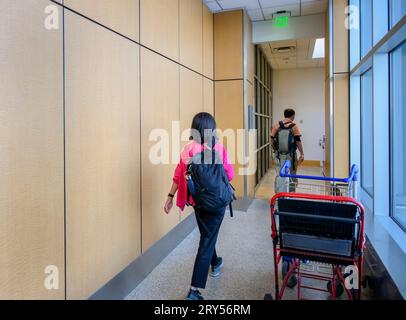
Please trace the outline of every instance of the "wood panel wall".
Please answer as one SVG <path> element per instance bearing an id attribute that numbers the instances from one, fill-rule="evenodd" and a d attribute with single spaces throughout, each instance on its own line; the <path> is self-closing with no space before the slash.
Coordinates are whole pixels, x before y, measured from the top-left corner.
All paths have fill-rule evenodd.
<path id="1" fill-rule="evenodd" d="M 203 73 L 203 4 L 201 0 L 180 0 L 180 15 L 179 19 L 180 23 L 180 62 L 184 65 L 200 73 Z"/>
<path id="2" fill-rule="evenodd" d="M 208 79 L 204 78 L 203 81 L 203 110 L 213 115 L 215 115 L 214 101 L 214 82 Z"/>
<path id="3" fill-rule="evenodd" d="M 140 24 L 142 27 L 140 31 L 140 41 L 148 47 L 176 61 L 179 61 L 179 0 L 140 0 Z"/>
<path id="4" fill-rule="evenodd" d="M 213 15 L 205 5 L 203 5 L 203 74 L 210 79 L 214 79 L 214 20 Z"/>
<path id="5" fill-rule="evenodd" d="M 215 80 L 243 79 L 243 66 L 244 62 L 243 49 L 243 10 L 238 10 L 236 11 L 231 11 L 215 14 L 214 19 L 215 31 L 214 36 L 215 58 Z"/>
<path id="6" fill-rule="evenodd" d="M 218 128 L 224 131 L 230 129 L 234 131 L 237 140 L 238 130 L 245 130 L 245 112 L 251 102 L 253 105 L 254 63 L 254 48 L 251 38 L 251 25 L 248 17 L 243 10 L 237 10 L 219 13 L 214 15 L 214 35 L 215 77 L 215 111 Z M 247 194 L 253 196 L 254 190 L 255 176 L 248 177 L 244 178 L 244 172 L 239 170 L 243 168 L 238 162 L 238 154 L 244 154 L 245 145 L 242 143 L 238 145 L 226 145 L 229 149 L 233 161 L 236 174 L 234 184 L 238 197 L 243 197 Z M 245 178 L 247 181 L 247 191 L 244 186 Z"/>
<path id="7" fill-rule="evenodd" d="M 243 100 L 244 96 L 243 87 L 243 80 L 237 81 L 217 81 L 215 84 L 215 91 L 216 119 L 218 128 L 224 131 L 230 129 L 235 131 L 243 128 L 243 108 L 244 104 Z M 237 143 L 233 144 L 229 141 L 225 140 L 223 142 L 228 149 L 230 161 L 233 161 L 235 173 L 235 177 L 232 183 L 236 190 L 237 196 L 242 197 L 244 193 L 244 182 L 243 175 L 239 175 L 239 169 L 242 167 L 238 164 L 237 157 Z"/>
<path id="8" fill-rule="evenodd" d="M 100 24 L 136 41 L 139 41 L 139 0 L 113 0 L 115 1 L 107 0 L 64 0 L 64 5 L 93 20 Z"/>
<path id="9" fill-rule="evenodd" d="M 172 121 L 179 121 L 183 128 L 189 127 L 194 113 L 205 110 L 214 113 L 213 56 L 213 16 L 200 0 L 65 0 L 65 24 L 63 29 L 62 6 L 47 0 L 18 1 L 5 0 L 0 3 L 0 16 L 5 27 L 0 30 L 0 39 L 5 49 L 0 51 L 0 77 L 2 81 L 0 100 L 0 120 L 3 133 L 0 137 L 1 152 L 0 215 L 3 222 L 0 227 L 0 298 L 31 299 L 85 299 L 95 292 L 177 225 L 181 219 L 177 209 L 168 216 L 163 213 L 163 205 L 170 187 L 175 166 L 170 156 L 170 164 L 156 165 L 149 158 L 151 148 L 156 142 L 149 139 L 153 129 L 164 129 L 172 135 Z M 60 29 L 51 31 L 44 28 L 46 5 L 58 6 Z M 53 264 L 59 268 L 59 290 L 46 290 L 44 268 Z M 139 42 L 146 48 L 140 49 Z"/>
<path id="10" fill-rule="evenodd" d="M 0 299 L 64 299 L 64 204 L 63 123 L 62 30 L 47 30 L 44 26 L 44 8 L 51 3 L 45 0 L 25 1 L 5 0 L 0 2 L 0 18 L 2 26 L 0 32 L 0 174 Z M 57 290 L 47 290 L 44 284 L 46 276 L 45 269 L 50 265 L 57 267 L 59 278 Z"/>
<path id="11" fill-rule="evenodd" d="M 343 177 L 348 175 L 350 168 L 350 159 L 349 152 L 350 148 L 349 129 L 349 57 L 348 53 L 349 43 L 349 36 L 344 22 L 347 17 L 345 14 L 345 9 L 348 4 L 348 0 L 340 0 L 330 1 L 330 6 L 332 6 L 333 21 L 332 32 L 328 34 L 327 49 L 332 41 L 334 50 L 331 55 L 329 49 L 327 52 L 332 59 L 326 59 L 326 68 L 328 72 L 326 79 L 326 116 L 326 133 L 328 133 L 326 150 L 327 156 L 325 167 L 327 174 L 331 174 L 337 177 Z M 333 170 L 331 170 L 331 163 L 330 154 L 332 149 L 333 151 Z M 331 128 L 330 121 L 331 109 L 333 112 L 333 128 Z M 329 17 L 326 21 L 329 22 Z"/>
<path id="12" fill-rule="evenodd" d="M 66 96 L 67 108 L 66 112 L 67 142 L 67 226 L 67 299 L 86 298 L 119 272 L 141 253 L 140 197 L 140 157 L 139 50 L 139 46 L 101 28 L 97 25 L 68 11 L 65 16 L 66 32 Z"/>
<path id="13" fill-rule="evenodd" d="M 168 158 L 159 163 L 152 163 L 150 157 L 151 147 L 160 141 L 155 141 L 150 138 L 152 131 L 157 129 L 165 133 L 172 134 L 172 121 L 180 120 L 179 109 L 179 65 L 145 49 L 141 49 L 141 134 L 142 156 L 142 247 L 143 251 L 148 249 L 179 222 L 179 216 L 175 211 L 166 216 L 163 211 L 163 206 L 170 187 L 175 166 L 172 162 L 171 153 L 167 154 Z M 162 150 L 170 152 L 172 148 L 172 137 L 168 135 L 168 140 L 162 142 Z M 169 149 L 165 148 L 169 143 Z"/>

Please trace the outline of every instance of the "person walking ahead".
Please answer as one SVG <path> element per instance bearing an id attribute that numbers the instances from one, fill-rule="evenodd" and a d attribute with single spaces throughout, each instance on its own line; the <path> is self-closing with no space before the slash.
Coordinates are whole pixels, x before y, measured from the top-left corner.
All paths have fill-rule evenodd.
<path id="1" fill-rule="evenodd" d="M 233 193 L 230 183 L 234 176 L 234 170 L 228 159 L 227 153 L 222 144 L 218 143 L 214 135 L 216 128 L 216 123 L 213 117 L 207 113 L 199 113 L 194 118 L 192 124 L 192 142 L 185 147 L 181 155 L 181 159 L 174 174 L 172 187 L 165 204 L 164 211 L 169 214 L 173 206 L 173 199 L 176 192 L 178 192 L 176 205 L 183 211 L 186 204 L 193 205 L 200 234 L 200 239 L 198 251 L 195 260 L 191 285 L 187 300 L 204 300 L 199 290 L 205 288 L 210 267 L 211 265 L 211 276 L 216 277 L 220 276 L 224 261 L 218 256 L 215 248 L 221 224 L 225 214 L 226 207 L 231 203 Z"/>
<path id="2" fill-rule="evenodd" d="M 286 109 L 284 112 L 285 119 L 274 125 L 271 132 L 272 145 L 275 153 L 277 176 L 275 180 L 275 193 L 287 191 L 283 189 L 283 181 L 279 176 L 280 170 L 286 160 L 291 160 L 291 174 L 296 174 L 298 166 L 304 161 L 304 155 L 303 146 L 301 140 L 302 135 L 298 125 L 294 122 L 295 116 L 295 111 L 292 109 Z M 290 192 L 294 192 L 295 188 L 292 184 L 290 187 Z M 297 149 L 300 153 L 300 159 L 297 158 Z M 295 184 L 298 179 L 294 179 Z"/>

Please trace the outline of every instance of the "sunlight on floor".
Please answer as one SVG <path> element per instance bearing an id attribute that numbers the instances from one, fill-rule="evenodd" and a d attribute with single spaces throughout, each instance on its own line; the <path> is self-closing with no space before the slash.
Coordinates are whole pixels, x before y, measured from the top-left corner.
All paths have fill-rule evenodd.
<path id="1" fill-rule="evenodd" d="M 274 185 L 276 174 L 276 170 L 272 167 L 264 177 L 257 189 L 255 195 L 256 199 L 270 200 L 275 193 L 274 189 Z M 319 176 L 323 176 L 321 167 L 309 167 L 299 167 L 298 174 L 307 175 Z"/>

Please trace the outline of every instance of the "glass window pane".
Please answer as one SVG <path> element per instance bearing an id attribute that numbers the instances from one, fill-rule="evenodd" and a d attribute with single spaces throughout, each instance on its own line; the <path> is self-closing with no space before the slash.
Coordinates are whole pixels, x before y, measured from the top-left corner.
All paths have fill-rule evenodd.
<path id="1" fill-rule="evenodd" d="M 406 1 L 404 0 L 390 0 L 390 17 L 391 27 L 392 27 L 401 20 L 406 13 Z"/>
<path id="2" fill-rule="evenodd" d="M 350 48 L 351 46 L 350 55 L 350 67 L 353 68 L 359 63 L 360 59 L 360 30 L 359 23 L 360 19 L 359 12 L 359 0 L 350 0 L 349 15 L 348 27 L 350 28 Z"/>
<path id="3" fill-rule="evenodd" d="M 361 76 L 361 152 L 362 188 L 373 198 L 373 117 L 372 84 L 372 69 Z"/>
<path id="4" fill-rule="evenodd" d="M 392 214 L 395 219 L 406 229 L 406 145 L 406 101 L 404 93 L 406 89 L 406 43 L 391 53 L 391 141 L 391 159 L 392 165 L 391 182 Z"/>
<path id="5" fill-rule="evenodd" d="M 372 48 L 372 41 L 373 37 L 372 26 L 372 1 L 370 0 L 361 0 L 360 15 L 361 13 L 361 54 L 363 58 Z"/>

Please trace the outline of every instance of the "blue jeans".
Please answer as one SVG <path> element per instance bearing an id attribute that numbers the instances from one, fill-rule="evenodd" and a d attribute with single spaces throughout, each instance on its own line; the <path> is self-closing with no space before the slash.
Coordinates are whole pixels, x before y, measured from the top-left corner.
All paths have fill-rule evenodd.
<path id="1" fill-rule="evenodd" d="M 195 208 L 195 214 L 200 233 L 200 239 L 199 246 L 195 261 L 191 285 L 197 288 L 205 289 L 208 276 L 208 271 L 210 266 L 216 266 L 218 262 L 217 254 L 215 248 L 219 232 L 225 213 L 225 208 L 215 212 L 207 212 L 201 209 Z"/>

